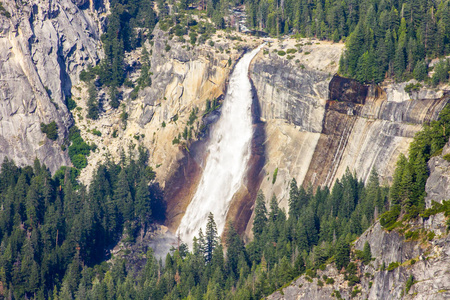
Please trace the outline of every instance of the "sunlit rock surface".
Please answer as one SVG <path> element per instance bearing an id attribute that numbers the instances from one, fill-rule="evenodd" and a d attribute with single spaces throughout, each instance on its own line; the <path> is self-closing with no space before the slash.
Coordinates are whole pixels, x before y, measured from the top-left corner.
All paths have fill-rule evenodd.
<path id="1" fill-rule="evenodd" d="M 7 1 L 2 3 L 11 15 L 10 19 L 0 14 L 0 162 L 5 156 L 10 158 L 20 165 L 32 164 L 33 160 L 37 157 L 53 171 L 64 165 L 70 164 L 67 154 L 61 150 L 62 141 L 67 137 L 67 129 L 72 123 L 65 104 L 65 99 L 71 95 L 71 86 L 78 81 L 78 74 L 88 64 L 92 64 L 99 60 L 97 49 L 99 45 L 98 11 L 89 8 L 81 9 L 70 0 L 48 1 L 32 1 L 23 2 Z M 49 123 L 53 121 L 57 122 L 59 138 L 54 142 L 46 138 L 40 129 L 40 122 Z"/>
<path id="2" fill-rule="evenodd" d="M 250 74 L 255 86 L 261 107 L 263 120 L 266 124 L 266 163 L 265 168 L 267 180 L 263 180 L 261 188 L 269 200 L 273 192 L 278 198 L 281 207 L 288 207 L 288 186 L 291 179 L 296 178 L 298 184 L 318 186 L 326 185 L 331 186 L 348 168 L 364 181 L 368 179 L 371 169 L 376 168 L 383 183 L 390 183 L 399 153 L 407 154 L 408 147 L 415 133 L 421 129 L 423 123 L 436 119 L 440 111 L 448 101 L 448 97 L 439 91 L 425 90 L 410 95 L 404 92 L 404 84 L 388 84 L 380 87 L 376 86 L 362 85 L 355 81 L 343 78 L 306 66 L 278 57 L 276 53 L 269 51 L 255 59 Z M 328 45 L 328 55 L 340 52 L 341 48 Z M 273 174 L 278 167 L 276 183 L 272 184 Z"/>
<path id="3" fill-rule="evenodd" d="M 450 299 L 450 237 L 447 231 L 446 219 L 442 213 L 426 218 L 422 218 L 410 224 L 412 230 L 426 230 L 435 234 L 433 238 L 415 240 L 407 239 L 401 234 L 395 230 L 389 232 L 383 229 L 378 222 L 365 231 L 355 243 L 353 249 L 362 250 L 366 241 L 370 244 L 373 261 L 366 266 L 359 262 L 357 275 L 362 282 L 357 287 L 362 291 L 351 299 Z M 268 299 L 337 299 L 330 295 L 337 289 L 345 300 L 349 298 L 354 287 L 349 287 L 342 274 L 333 265 L 329 265 L 326 269 L 317 273 L 321 277 L 325 275 L 336 280 L 333 284 L 318 285 L 318 279 L 314 278 L 311 283 L 303 276 L 295 280 L 280 292 L 276 292 L 268 297 Z M 431 173 L 426 185 L 427 195 L 427 208 L 432 198 L 436 203 L 449 199 L 448 186 L 440 183 L 447 182 L 450 175 L 448 164 L 441 155 L 431 159 L 429 163 Z M 384 262 L 386 268 L 395 261 L 399 263 L 398 267 L 390 271 L 380 269 Z M 406 283 L 411 274 L 415 282 L 407 293 L 406 288 Z M 442 167 L 436 167 L 437 160 Z"/>

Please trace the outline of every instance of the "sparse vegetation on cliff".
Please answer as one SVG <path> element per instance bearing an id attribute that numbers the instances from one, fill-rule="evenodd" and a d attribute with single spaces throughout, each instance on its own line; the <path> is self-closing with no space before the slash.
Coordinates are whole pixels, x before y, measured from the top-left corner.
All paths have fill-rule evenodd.
<path id="1" fill-rule="evenodd" d="M 55 121 L 52 121 L 52 122 L 48 124 L 42 123 L 40 125 L 41 131 L 46 134 L 47 138 L 54 141 L 57 140 L 58 136 L 58 127 Z"/>

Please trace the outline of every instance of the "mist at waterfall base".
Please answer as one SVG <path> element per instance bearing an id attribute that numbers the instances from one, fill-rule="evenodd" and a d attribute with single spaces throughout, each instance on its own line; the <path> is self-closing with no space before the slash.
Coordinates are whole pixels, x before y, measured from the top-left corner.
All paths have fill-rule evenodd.
<path id="1" fill-rule="evenodd" d="M 262 45 L 243 56 L 236 65 L 230 79 L 226 95 L 223 104 L 219 121 L 214 125 L 211 131 L 211 139 L 207 148 L 207 157 L 204 169 L 197 190 L 182 219 L 177 231 L 178 236 L 191 247 L 193 238 L 198 234 L 200 227 L 204 233 L 209 213 L 213 213 L 219 235 L 224 231 L 227 213 L 234 195 L 242 185 L 251 153 L 251 142 L 253 135 L 251 105 L 252 107 L 252 89 L 248 74 L 249 65 L 254 57 L 260 50 Z"/>

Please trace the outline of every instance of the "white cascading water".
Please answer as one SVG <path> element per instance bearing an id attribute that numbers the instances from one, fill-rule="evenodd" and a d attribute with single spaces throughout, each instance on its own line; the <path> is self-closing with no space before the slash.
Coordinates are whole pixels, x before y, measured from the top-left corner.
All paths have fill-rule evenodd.
<path id="1" fill-rule="evenodd" d="M 224 230 L 226 217 L 232 198 L 241 186 L 251 154 L 251 141 L 253 136 L 251 107 L 252 103 L 252 89 L 248 74 L 249 65 L 254 57 L 260 50 L 263 44 L 249 53 L 245 54 L 236 65 L 231 77 L 219 120 L 212 128 L 212 137 L 208 146 L 208 155 L 201 179 L 196 192 L 185 213 L 178 228 L 177 233 L 183 242 L 192 245 L 193 237 L 197 235 L 200 228 L 205 232 L 208 214 L 213 213 L 219 236 Z"/>

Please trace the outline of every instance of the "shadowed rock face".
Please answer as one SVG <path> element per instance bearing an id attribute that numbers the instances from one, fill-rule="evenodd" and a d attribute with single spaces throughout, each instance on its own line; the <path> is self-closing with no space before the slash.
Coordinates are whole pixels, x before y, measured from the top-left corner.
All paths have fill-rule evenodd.
<path id="1" fill-rule="evenodd" d="M 360 104 L 364 104 L 367 96 L 368 90 L 368 86 L 361 84 L 357 81 L 352 79 L 345 78 L 335 75 L 330 82 L 329 87 L 329 99 L 332 100 L 355 103 Z"/>

